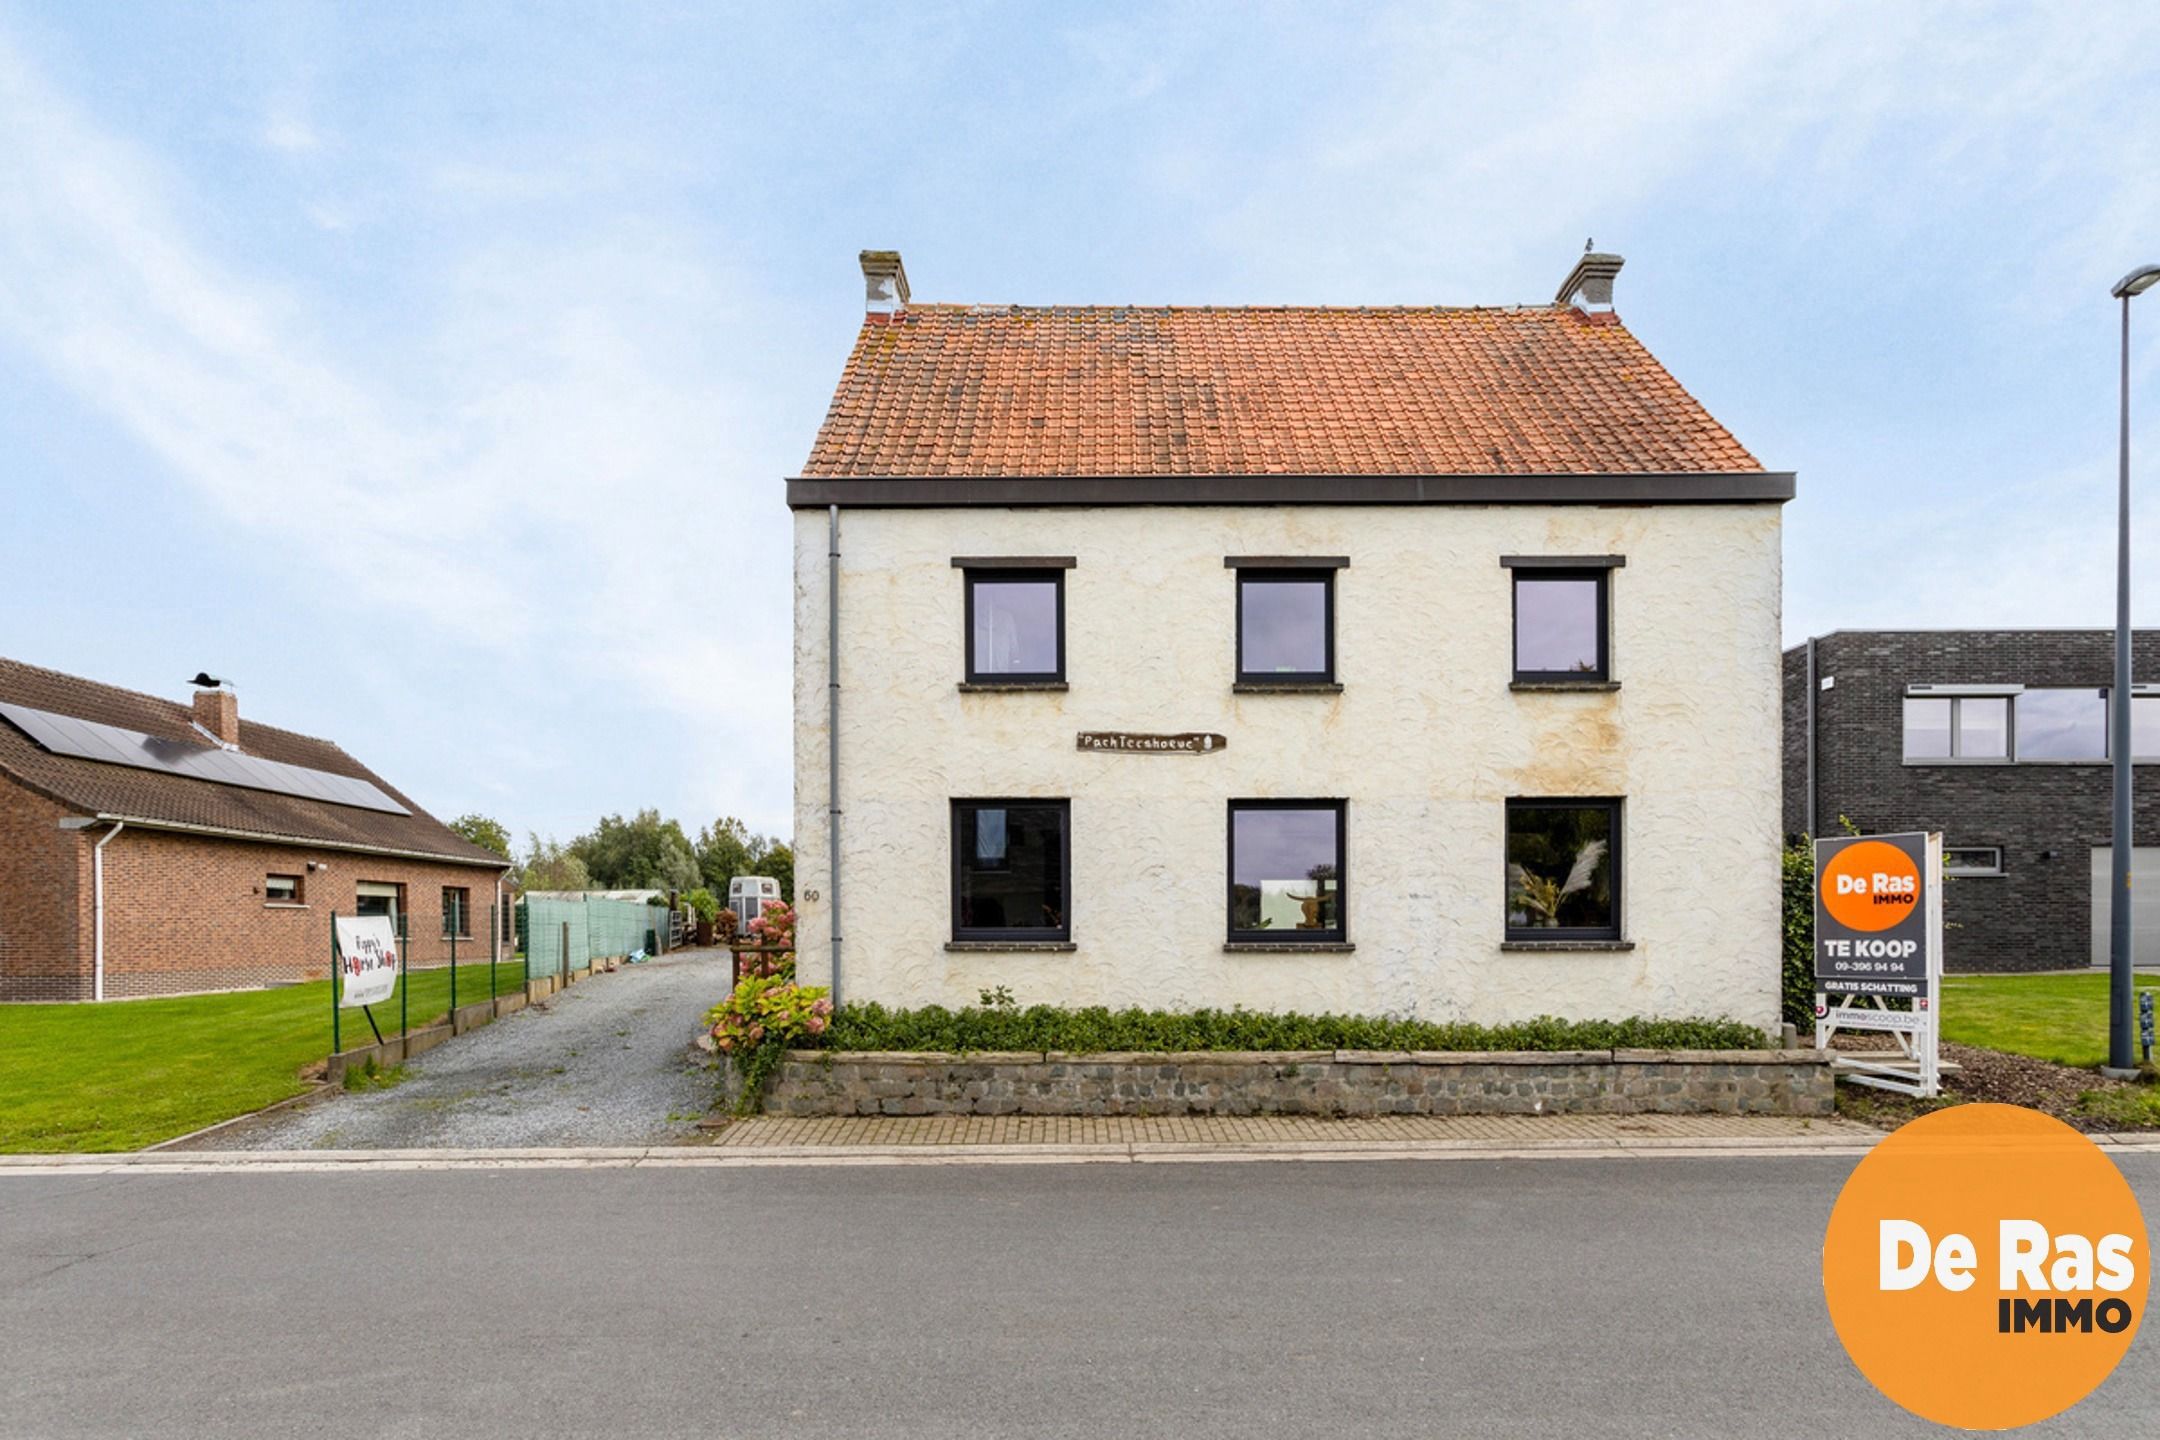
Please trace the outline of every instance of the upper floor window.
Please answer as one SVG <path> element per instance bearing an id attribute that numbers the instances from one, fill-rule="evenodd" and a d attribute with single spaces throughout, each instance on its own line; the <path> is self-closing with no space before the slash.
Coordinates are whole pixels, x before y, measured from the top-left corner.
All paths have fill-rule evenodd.
<path id="1" fill-rule="evenodd" d="M 2134 694 L 2132 700 L 2132 755 L 2139 761 L 2160 760 L 2160 694 Z"/>
<path id="2" fill-rule="evenodd" d="M 1225 566 L 1237 570 L 1237 681 L 1241 684 L 1333 685 L 1335 678 L 1334 572 L 1348 563 L 1340 558 L 1263 557 L 1226 557 Z"/>
<path id="3" fill-rule="evenodd" d="M 1339 800 L 1251 800 L 1229 802 L 1229 941 L 1234 942 L 1342 942 L 1345 938 L 1344 885 L 1345 877 L 1344 802 Z"/>
<path id="4" fill-rule="evenodd" d="M 993 684 L 1062 684 L 1065 678 L 1064 570 L 1072 565 L 1070 558 L 982 560 L 955 559 L 953 564 L 965 570 L 966 682 Z"/>
<path id="5" fill-rule="evenodd" d="M 1605 682 L 1610 680 L 1610 576 L 1623 557 L 1509 557 L 1502 560 L 1513 572 L 1513 673 L 1517 683 Z"/>
<path id="6" fill-rule="evenodd" d="M 2108 710 L 2106 690 L 2095 688 L 2028 689 L 2016 695 L 2015 716 L 2016 737 L 2015 754 L 2020 761 L 2037 760 L 2098 761 L 2108 759 Z"/>
<path id="7" fill-rule="evenodd" d="M 302 876 L 290 874 L 270 874 L 265 877 L 264 889 L 265 903 L 275 905 L 297 905 L 302 903 Z"/>
<path id="8" fill-rule="evenodd" d="M 1068 941 L 1071 933 L 1068 898 L 1070 879 L 1069 825 L 1071 804 L 1066 800 L 954 800 L 952 801 L 953 872 L 951 885 L 954 940 Z"/>
<path id="9" fill-rule="evenodd" d="M 2010 755 L 2009 700 L 2006 696 L 1967 695 L 1963 696 L 1907 696 L 1904 702 L 1904 758 L 1908 760 L 1946 760 L 2003 761 Z"/>

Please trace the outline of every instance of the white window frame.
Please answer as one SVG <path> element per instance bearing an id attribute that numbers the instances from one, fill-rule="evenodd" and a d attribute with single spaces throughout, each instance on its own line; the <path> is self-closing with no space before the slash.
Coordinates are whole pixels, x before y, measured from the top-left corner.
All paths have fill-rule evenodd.
<path id="1" fill-rule="evenodd" d="M 1901 763 L 1916 766 L 1957 765 L 1985 766 L 2017 764 L 2016 697 L 2026 688 L 2021 685 L 1916 685 L 1907 686 L 1901 699 L 1900 712 Z M 1916 757 L 1905 752 L 1904 702 L 1913 700 L 1945 700 L 1950 706 L 1948 727 L 1951 755 L 1936 757 Z M 2004 754 L 1969 757 L 1960 754 L 1961 742 L 1960 712 L 1962 700 L 1969 698 L 2004 701 Z"/>
<path id="2" fill-rule="evenodd" d="M 2001 847 L 1980 845 L 1945 845 L 1943 852 L 1945 876 L 1962 878 L 1997 877 L 2004 875 Z M 1952 856 L 1982 854 L 1992 857 L 1991 862 L 1983 867 L 1969 868 L 1952 864 Z"/>

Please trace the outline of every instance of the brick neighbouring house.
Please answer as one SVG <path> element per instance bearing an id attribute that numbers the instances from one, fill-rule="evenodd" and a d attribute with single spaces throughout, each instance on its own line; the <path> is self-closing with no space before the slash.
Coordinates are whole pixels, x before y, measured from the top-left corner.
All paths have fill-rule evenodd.
<path id="1" fill-rule="evenodd" d="M 243 988 L 325 975 L 330 913 L 398 906 L 414 939 L 439 935 L 454 891 L 467 897 L 464 929 L 478 954 L 489 944 L 488 921 L 507 862 L 459 836 L 330 742 L 241 719 L 230 691 L 198 691 L 191 706 L 0 658 L 0 712 L 0 1001 L 69 1001 L 99 998 L 99 870 L 103 874 L 103 999 Z M 404 814 L 61 753 L 31 737 L 36 714 L 68 717 L 145 736 L 144 751 L 199 762 L 226 753 L 372 785 Z"/>
<path id="2" fill-rule="evenodd" d="M 2106 962 L 2112 780 L 2108 751 L 2109 692 L 2115 674 L 2112 630 L 1839 630 L 1791 647 L 1784 654 L 1784 827 L 1789 835 L 1839 835 L 1844 820 L 1867 832 L 1940 831 L 1944 838 L 1947 873 L 1945 967 L 1951 971 L 2008 972 L 2065 969 Z M 2133 910 L 2137 961 L 2160 957 L 2160 888 L 2150 883 L 2160 860 L 2160 792 L 2151 781 L 2160 757 L 2160 690 L 2141 682 L 2132 687 L 2133 760 L 2136 766 Z M 2160 669 L 2160 631 L 2134 632 L 2134 675 L 2150 676 Z"/>

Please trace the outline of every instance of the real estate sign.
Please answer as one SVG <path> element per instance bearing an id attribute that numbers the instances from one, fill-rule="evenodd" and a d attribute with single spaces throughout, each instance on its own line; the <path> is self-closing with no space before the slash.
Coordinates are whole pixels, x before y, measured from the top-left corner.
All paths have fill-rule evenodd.
<path id="1" fill-rule="evenodd" d="M 388 916 L 335 916 L 336 959 L 340 982 L 339 1006 L 349 1008 L 371 1005 L 388 999 L 394 991 L 398 970 L 396 941 Z"/>
<path id="2" fill-rule="evenodd" d="M 1931 869 L 1927 834 L 1916 833 L 1816 840 L 1815 969 L 1817 989 L 1828 994 L 1878 996 L 1923 1001 L 1929 997 L 1935 935 L 1930 921 L 1937 879 Z"/>
<path id="3" fill-rule="evenodd" d="M 1840 1074 L 1859 1082 L 1922 1096 L 1933 1096 L 1939 1087 L 1938 1010 L 1943 940 L 1940 835 L 1911 833 L 1815 841 L 1815 1011 L 1817 1047 L 1827 1048 L 1839 1029 L 1888 1032 L 1897 1043 L 1895 1052 L 1843 1049 L 1833 1060 Z"/>

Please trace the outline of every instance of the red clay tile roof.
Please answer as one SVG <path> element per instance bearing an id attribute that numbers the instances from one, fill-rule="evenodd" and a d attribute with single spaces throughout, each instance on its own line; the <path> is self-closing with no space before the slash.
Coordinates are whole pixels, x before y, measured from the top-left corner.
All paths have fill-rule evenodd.
<path id="1" fill-rule="evenodd" d="M 807 477 L 993 476 L 1602 474 L 1761 471 L 1761 466 L 1613 316 L 1565 308 L 1165 308 L 918 305 L 897 314 L 867 316 L 803 473 Z"/>
<path id="2" fill-rule="evenodd" d="M 104 814 L 156 823 L 201 827 L 336 846 L 357 846 L 501 867 L 507 862 L 456 834 L 333 743 L 241 719 L 241 753 L 372 782 L 413 813 L 396 815 L 46 752 L 10 723 L 0 719 L 0 774 L 86 815 Z M 190 706 L 0 658 L 0 700 L 188 743 L 209 744 L 193 727 Z"/>

